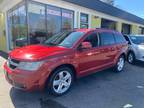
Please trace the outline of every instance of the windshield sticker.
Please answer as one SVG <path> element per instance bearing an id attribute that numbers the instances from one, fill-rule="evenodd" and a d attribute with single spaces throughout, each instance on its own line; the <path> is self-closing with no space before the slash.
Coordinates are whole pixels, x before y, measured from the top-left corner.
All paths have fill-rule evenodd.
<path id="1" fill-rule="evenodd" d="M 136 40 L 138 38 L 134 37 L 131 37 L 131 39 Z"/>

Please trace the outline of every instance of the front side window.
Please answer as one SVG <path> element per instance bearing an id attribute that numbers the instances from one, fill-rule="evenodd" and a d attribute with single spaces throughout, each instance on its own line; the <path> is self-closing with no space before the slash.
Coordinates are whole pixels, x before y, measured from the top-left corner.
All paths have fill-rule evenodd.
<path id="1" fill-rule="evenodd" d="M 103 46 L 115 44 L 115 40 L 113 34 L 112 33 L 104 32 L 99 34 L 100 38 L 100 42 L 101 46 Z"/>
<path id="2" fill-rule="evenodd" d="M 80 20 L 80 28 L 89 28 L 89 22 L 88 24 L 89 20 L 88 22 L 89 18 L 88 20 L 88 14 L 81 13 Z"/>
<path id="3" fill-rule="evenodd" d="M 53 46 L 61 46 L 69 48 L 73 46 L 84 34 L 84 32 L 77 32 L 73 31 L 75 32 L 62 32 L 55 35 L 48 39 L 44 44 L 44 45 Z"/>
<path id="4" fill-rule="evenodd" d="M 130 38 L 134 44 L 144 44 L 144 36 L 130 36 Z"/>
<path id="5" fill-rule="evenodd" d="M 99 42 L 97 41 L 99 40 L 97 34 L 98 33 L 93 33 L 89 35 L 84 41 L 85 42 L 90 42 L 92 46 L 93 47 L 97 47 Z"/>

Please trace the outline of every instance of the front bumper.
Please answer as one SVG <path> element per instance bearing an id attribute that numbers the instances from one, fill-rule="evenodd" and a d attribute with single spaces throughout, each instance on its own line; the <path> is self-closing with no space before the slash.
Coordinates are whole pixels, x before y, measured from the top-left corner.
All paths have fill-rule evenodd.
<path id="1" fill-rule="evenodd" d="M 38 70 L 39 71 L 34 72 L 30 72 L 16 69 L 15 70 L 11 70 L 7 65 L 7 63 L 5 63 L 4 66 L 4 71 L 6 80 L 14 87 L 18 89 L 20 89 L 26 91 L 42 90 L 44 89 L 45 85 L 45 83 L 49 75 L 49 74 L 48 70 L 43 67 Z"/>
<path id="2" fill-rule="evenodd" d="M 137 60 L 142 61 L 144 62 L 144 50 L 137 50 L 136 55 L 135 55 Z"/>
<path id="3" fill-rule="evenodd" d="M 144 56 L 138 56 L 136 59 L 140 61 L 143 61 L 144 63 Z"/>

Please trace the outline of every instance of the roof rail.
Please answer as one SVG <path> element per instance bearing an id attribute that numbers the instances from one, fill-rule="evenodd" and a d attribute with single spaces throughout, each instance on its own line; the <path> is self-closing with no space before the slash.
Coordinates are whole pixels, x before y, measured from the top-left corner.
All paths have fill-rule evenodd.
<path id="1" fill-rule="evenodd" d="M 107 30 L 117 31 L 118 33 L 118 31 L 113 29 L 107 28 L 94 28 L 96 29 Z"/>

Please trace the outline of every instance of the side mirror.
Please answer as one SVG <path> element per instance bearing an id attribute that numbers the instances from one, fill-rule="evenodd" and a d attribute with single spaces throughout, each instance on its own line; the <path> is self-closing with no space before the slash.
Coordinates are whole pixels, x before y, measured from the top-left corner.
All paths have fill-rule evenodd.
<path id="1" fill-rule="evenodd" d="M 130 41 L 127 41 L 127 44 L 131 45 Z"/>
<path id="2" fill-rule="evenodd" d="M 81 49 L 91 49 L 92 48 L 92 44 L 89 42 L 82 42 L 81 47 Z"/>

